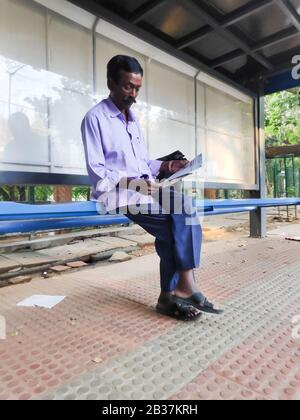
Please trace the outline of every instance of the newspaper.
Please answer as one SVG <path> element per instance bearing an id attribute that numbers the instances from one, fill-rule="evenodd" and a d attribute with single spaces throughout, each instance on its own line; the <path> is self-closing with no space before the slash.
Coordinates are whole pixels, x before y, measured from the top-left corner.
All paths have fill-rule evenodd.
<path id="1" fill-rule="evenodd" d="M 203 158 L 202 154 L 199 154 L 198 156 L 189 163 L 189 165 L 178 171 L 168 178 L 164 180 L 160 183 L 160 186 L 164 188 L 172 185 L 176 183 L 180 179 L 192 174 L 194 172 L 201 168 L 203 164 Z"/>

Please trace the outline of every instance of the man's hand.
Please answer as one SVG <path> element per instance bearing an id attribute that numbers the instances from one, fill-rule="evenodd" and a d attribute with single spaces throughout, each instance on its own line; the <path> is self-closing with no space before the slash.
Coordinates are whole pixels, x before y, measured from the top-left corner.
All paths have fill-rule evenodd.
<path id="1" fill-rule="evenodd" d="M 169 161 L 163 162 L 163 163 L 160 170 L 163 173 L 172 172 L 170 173 L 175 173 L 184 168 L 191 163 L 187 160 L 172 160 L 174 161 Z"/>
<path id="2" fill-rule="evenodd" d="M 142 187 L 141 192 L 140 190 L 141 194 L 148 195 L 152 195 L 158 192 L 159 188 L 161 188 L 158 183 L 151 181 L 147 180 L 143 180 L 145 183 L 144 192 Z"/>
<path id="3" fill-rule="evenodd" d="M 187 160 L 173 160 L 175 161 L 171 161 L 170 166 L 169 164 L 170 172 L 175 173 L 184 168 L 188 166 L 190 162 Z"/>
<path id="4" fill-rule="evenodd" d="M 132 179 L 128 178 L 125 182 L 128 189 L 137 192 L 141 193 L 140 194 L 148 196 L 148 195 L 152 195 L 157 192 L 160 187 L 159 184 L 149 180 L 145 179 L 135 179 L 137 178 Z"/>

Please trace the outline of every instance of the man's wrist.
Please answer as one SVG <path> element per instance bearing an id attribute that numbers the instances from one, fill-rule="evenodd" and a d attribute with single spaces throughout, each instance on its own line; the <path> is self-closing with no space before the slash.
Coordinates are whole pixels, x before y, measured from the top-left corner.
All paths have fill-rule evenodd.
<path id="1" fill-rule="evenodd" d="M 163 161 L 161 168 L 160 167 L 160 172 L 165 173 L 167 173 L 169 170 L 169 163 L 170 163 L 169 161 L 165 161 L 164 163 Z"/>
<path id="2" fill-rule="evenodd" d="M 168 171 L 172 173 L 173 173 L 173 169 L 172 169 L 174 161 L 174 160 L 170 161 L 168 163 Z"/>
<path id="3" fill-rule="evenodd" d="M 138 179 L 139 178 L 134 177 L 128 178 L 129 177 L 125 177 L 123 178 L 122 178 L 117 186 L 118 187 L 124 188 L 128 188 L 131 182 L 132 182 Z"/>

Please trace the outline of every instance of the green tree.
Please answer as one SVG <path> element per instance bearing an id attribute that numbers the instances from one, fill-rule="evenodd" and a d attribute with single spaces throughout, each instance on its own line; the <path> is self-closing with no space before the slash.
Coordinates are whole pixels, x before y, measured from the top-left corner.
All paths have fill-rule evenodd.
<path id="1" fill-rule="evenodd" d="M 11 186 L 1 185 L 0 190 L 0 201 L 18 201 L 22 202 L 26 201 L 26 187 L 24 186 Z"/>
<path id="2" fill-rule="evenodd" d="M 266 96 L 265 101 L 266 118 L 265 123 L 266 145 L 267 147 L 294 144 L 300 143 L 300 89 L 292 89 L 288 91 L 285 91 Z"/>
<path id="3" fill-rule="evenodd" d="M 88 201 L 90 197 L 90 188 L 88 187 L 74 187 L 72 191 L 72 195 L 76 202 L 77 201 Z"/>
<path id="4" fill-rule="evenodd" d="M 50 202 L 53 198 L 53 194 L 54 188 L 51 186 L 35 186 L 35 191 L 34 189 L 35 195 L 35 201 L 40 202 Z"/>

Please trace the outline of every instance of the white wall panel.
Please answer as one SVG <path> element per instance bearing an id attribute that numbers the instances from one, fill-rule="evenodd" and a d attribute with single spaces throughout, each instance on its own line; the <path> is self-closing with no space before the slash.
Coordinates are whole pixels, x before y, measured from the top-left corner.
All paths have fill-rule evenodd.
<path id="1" fill-rule="evenodd" d="M 149 139 L 150 137 L 149 149 L 150 157 L 154 159 L 164 156 L 177 150 L 181 150 L 189 160 L 195 157 L 194 127 L 179 122 L 152 116 L 150 116 Z"/>
<path id="2" fill-rule="evenodd" d="M 0 159 L 3 163 L 5 161 L 20 162 L 37 162 L 47 164 L 49 161 L 47 131 L 47 104 L 44 95 L 46 93 L 43 87 L 43 73 L 33 69 L 31 66 L 25 66 L 14 61 L 0 58 L 0 90 L 2 94 L 0 98 L 0 119 L 1 123 L 0 144 Z M 14 74 L 8 74 L 13 68 Z"/>
<path id="3" fill-rule="evenodd" d="M 46 43 L 45 32 L 45 14 L 43 8 L 36 4 L 29 1 L 19 0 L 0 0 L 0 55 L 2 56 L 22 63 L 31 65 L 37 68 L 45 68 L 46 64 L 46 52 L 45 47 Z"/>
<path id="4" fill-rule="evenodd" d="M 206 96 L 207 100 L 207 125 L 208 129 L 211 129 L 232 135 L 242 137 L 247 134 L 246 130 L 244 114 L 245 110 L 244 103 L 237 99 L 213 88 L 207 87 L 207 92 Z"/>
<path id="5" fill-rule="evenodd" d="M 206 163 L 208 172 L 207 175 L 209 180 L 213 182 L 222 181 L 233 183 L 244 183 L 244 162 L 241 158 L 243 155 L 243 147 L 241 142 L 237 139 L 223 134 L 212 132 L 207 132 L 207 146 Z"/>
<path id="6" fill-rule="evenodd" d="M 95 99 L 100 100 L 107 96 L 106 67 L 109 60 L 116 54 L 125 54 L 137 57 L 145 71 L 144 86 L 134 108 L 140 119 L 151 158 L 157 158 L 180 148 L 190 160 L 194 157 L 196 149 L 204 155 L 207 182 L 219 182 L 255 184 L 255 155 L 252 98 L 202 73 L 198 76 L 197 101 L 197 139 L 195 139 L 195 98 L 194 81 L 195 69 L 137 39 L 108 23 L 101 20 L 97 28 L 96 53 L 96 92 L 92 92 L 93 80 L 93 67 L 92 34 L 88 29 L 94 20 L 92 16 L 84 12 L 81 19 L 80 9 L 63 0 L 59 1 L 41 0 L 39 2 L 70 18 L 73 22 L 30 0 L 0 0 L 0 163 L 1 170 L 16 170 L 76 174 L 86 174 L 80 128 L 81 120 L 86 112 L 93 106 Z M 6 163 L 12 159 L 16 164 Z"/>
<path id="7" fill-rule="evenodd" d="M 207 153 L 206 146 L 207 142 L 206 140 L 206 136 L 207 130 L 198 127 L 197 130 L 197 154 L 198 154 L 202 153 L 203 157 L 205 157 Z"/>
<path id="8" fill-rule="evenodd" d="M 49 44 L 49 69 L 50 71 L 65 77 L 87 85 L 92 90 L 93 55 L 92 48 L 92 35 L 90 31 L 78 25 L 73 23 L 66 19 L 55 14 L 50 13 L 49 16 L 48 32 Z"/>
<path id="9" fill-rule="evenodd" d="M 53 153 L 51 160 L 54 167 L 60 167 L 59 172 L 70 173 L 70 169 L 74 171 L 85 169 L 85 165 L 84 152 L 81 137 L 81 122 L 87 110 L 93 106 L 90 98 L 79 93 L 62 90 L 59 99 L 50 105 L 50 133 Z"/>
<path id="10" fill-rule="evenodd" d="M 180 149 L 185 154 L 188 159 L 192 159 L 195 155 L 195 135 L 194 88 L 193 79 L 178 72 L 155 61 L 151 61 L 148 67 L 149 113 L 149 150 L 151 158 L 157 158 Z"/>
<path id="11" fill-rule="evenodd" d="M 195 121 L 194 92 L 194 86 L 193 79 L 178 72 L 155 61 L 150 61 L 148 78 L 149 92 L 149 104 L 151 108 L 151 112 L 161 116 L 162 117 L 179 121 L 189 124 L 194 125 Z"/>
<path id="12" fill-rule="evenodd" d="M 253 104 L 251 100 L 245 102 L 238 98 L 208 86 L 206 89 L 206 117 L 207 135 L 206 140 L 207 178 L 211 181 L 218 181 L 236 183 L 255 184 L 255 157 Z"/>
<path id="13" fill-rule="evenodd" d="M 93 82 L 93 64 L 92 35 L 90 31 L 50 12 L 48 23 L 49 51 L 49 70 L 54 76 L 55 89 L 57 93 L 56 98 L 52 98 L 49 104 L 50 120 L 51 157 L 52 171 L 60 173 L 81 173 L 85 167 L 84 152 L 81 137 L 81 122 L 87 110 L 93 106 L 92 88 Z"/>
<path id="14" fill-rule="evenodd" d="M 6 171 L 25 172 L 31 172 L 46 173 L 50 173 L 50 168 L 43 165 L 37 165 L 31 166 L 19 164 L 5 164 L 0 162 L 0 170 L 2 171 Z"/>
<path id="15" fill-rule="evenodd" d="M 29 1 L 11 0 L 1 0 L 0 5 L 0 144 L 0 158 L 2 170 L 19 170 L 34 171 L 49 163 L 49 151 L 47 127 L 47 105 L 46 101 L 48 78 L 45 71 L 46 63 L 46 34 L 45 27 L 46 23 L 45 10 L 38 5 Z M 16 164 L 12 165 L 3 162 L 11 162 Z"/>
<path id="16" fill-rule="evenodd" d="M 205 115 L 206 117 L 206 111 L 205 96 L 206 94 L 205 85 L 199 82 L 197 82 L 197 123 L 198 127 L 202 127 L 206 126 L 206 120 Z"/>

